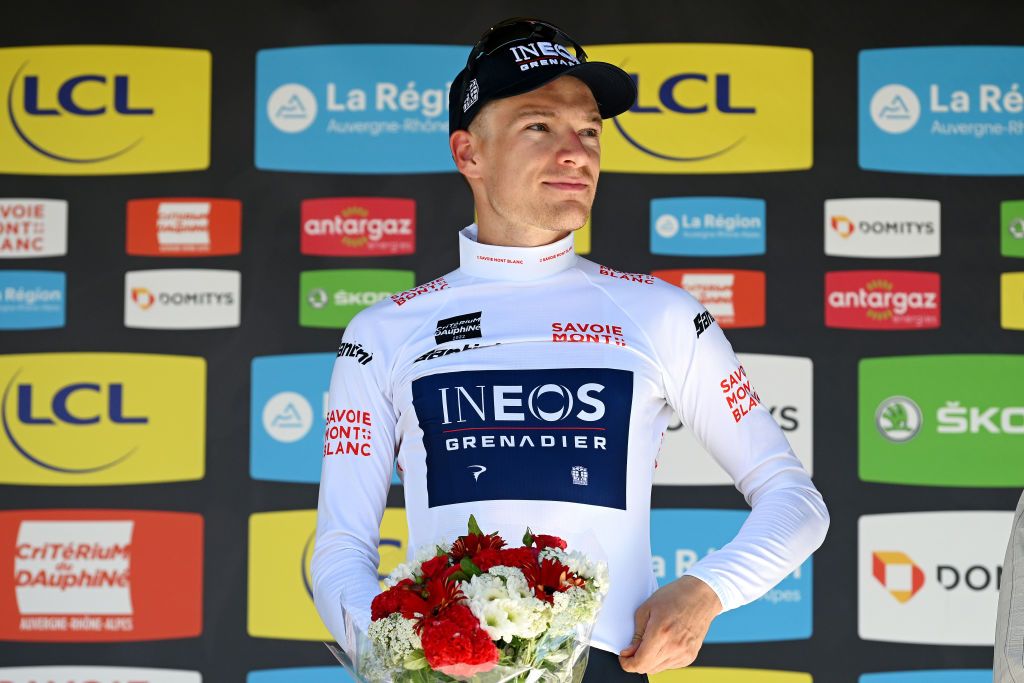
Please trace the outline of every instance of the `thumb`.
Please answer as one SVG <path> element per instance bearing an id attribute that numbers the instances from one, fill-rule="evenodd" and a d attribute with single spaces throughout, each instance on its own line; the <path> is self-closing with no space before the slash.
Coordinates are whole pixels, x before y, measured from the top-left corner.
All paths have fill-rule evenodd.
<path id="1" fill-rule="evenodd" d="M 620 652 L 620 656 L 627 657 L 632 656 L 640 646 L 647 624 L 649 617 L 649 611 L 646 605 L 642 605 L 635 613 L 635 623 L 634 634 L 630 644 Z"/>

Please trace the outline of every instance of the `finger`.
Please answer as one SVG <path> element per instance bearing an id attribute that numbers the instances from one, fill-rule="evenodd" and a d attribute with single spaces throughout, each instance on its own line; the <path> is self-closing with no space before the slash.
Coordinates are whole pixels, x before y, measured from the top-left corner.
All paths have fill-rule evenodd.
<path id="1" fill-rule="evenodd" d="M 635 633 L 630 644 L 620 652 L 620 656 L 625 657 L 632 656 L 638 647 L 642 639 L 643 635 L 639 633 Z"/>
<path id="2" fill-rule="evenodd" d="M 625 654 L 628 650 L 630 655 L 635 651 L 642 639 L 645 632 L 650 615 L 650 611 L 646 604 L 642 604 L 634 613 L 634 619 L 635 625 L 633 638 L 629 646 L 619 653 L 623 656 L 630 656 Z"/>
<path id="3" fill-rule="evenodd" d="M 656 629 L 652 628 L 643 638 L 631 659 L 635 671 L 644 672 L 649 672 L 655 664 L 662 659 L 662 650 L 664 643 L 664 638 L 658 637 L 656 633 Z"/>

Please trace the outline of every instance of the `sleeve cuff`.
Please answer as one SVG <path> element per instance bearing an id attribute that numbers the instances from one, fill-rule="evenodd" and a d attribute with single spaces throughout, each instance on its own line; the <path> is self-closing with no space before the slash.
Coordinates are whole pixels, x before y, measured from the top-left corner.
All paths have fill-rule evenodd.
<path id="1" fill-rule="evenodd" d="M 701 568 L 694 566 L 683 574 L 685 576 L 691 576 L 700 580 L 710 587 L 718 597 L 722 605 L 722 613 L 733 609 L 741 605 L 740 596 L 738 595 L 724 584 L 715 578 L 713 574 L 701 570 Z"/>

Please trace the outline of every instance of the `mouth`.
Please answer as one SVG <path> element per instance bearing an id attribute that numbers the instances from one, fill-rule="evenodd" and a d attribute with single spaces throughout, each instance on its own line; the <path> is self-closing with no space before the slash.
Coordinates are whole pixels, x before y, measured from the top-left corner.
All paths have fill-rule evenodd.
<path id="1" fill-rule="evenodd" d="M 581 192 L 586 191 L 589 187 L 589 183 L 569 181 L 544 181 L 543 184 L 547 187 L 558 190 L 570 192 Z"/>

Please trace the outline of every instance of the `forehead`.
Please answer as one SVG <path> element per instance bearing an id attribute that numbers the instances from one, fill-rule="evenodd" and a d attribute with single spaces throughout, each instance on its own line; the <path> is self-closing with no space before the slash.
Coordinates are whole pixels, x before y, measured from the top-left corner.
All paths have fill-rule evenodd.
<path id="1" fill-rule="evenodd" d="M 596 101 L 590 88 L 577 78 L 570 76 L 562 76 L 530 92 L 493 101 L 494 113 L 504 117 L 515 117 L 519 112 L 536 109 L 541 109 L 565 116 L 580 115 L 590 118 L 600 118 Z"/>

